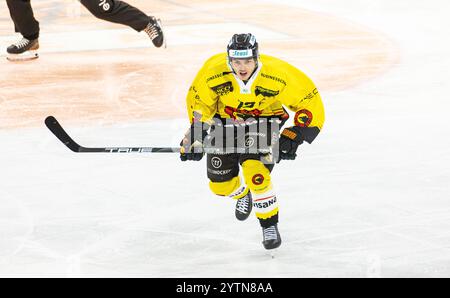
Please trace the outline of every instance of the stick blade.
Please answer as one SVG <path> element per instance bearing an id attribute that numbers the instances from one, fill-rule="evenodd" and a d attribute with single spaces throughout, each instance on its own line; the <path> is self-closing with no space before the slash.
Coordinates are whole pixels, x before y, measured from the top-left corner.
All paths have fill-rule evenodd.
<path id="1" fill-rule="evenodd" d="M 71 150 L 74 152 L 79 152 L 81 146 L 74 141 L 66 132 L 59 123 L 56 118 L 52 116 L 48 116 L 45 120 L 45 124 L 50 131 L 66 146 Z"/>

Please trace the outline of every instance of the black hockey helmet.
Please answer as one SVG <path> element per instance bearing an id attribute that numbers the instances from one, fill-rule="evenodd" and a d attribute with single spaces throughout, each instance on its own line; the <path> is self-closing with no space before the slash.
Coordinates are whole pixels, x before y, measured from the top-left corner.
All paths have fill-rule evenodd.
<path id="1" fill-rule="evenodd" d="M 258 49 L 258 44 L 254 35 L 250 33 L 245 34 L 234 34 L 229 43 L 227 47 L 227 52 L 228 58 L 240 59 L 251 58 L 258 59 L 259 54 Z"/>

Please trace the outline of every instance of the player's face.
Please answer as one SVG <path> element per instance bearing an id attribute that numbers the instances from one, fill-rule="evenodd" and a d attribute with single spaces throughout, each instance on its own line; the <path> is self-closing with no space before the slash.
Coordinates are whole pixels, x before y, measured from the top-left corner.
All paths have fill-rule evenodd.
<path id="1" fill-rule="evenodd" d="M 237 75 L 241 80 L 248 80 L 255 69 L 256 67 L 256 63 L 255 59 L 251 58 L 247 59 L 231 59 L 231 65 L 233 69 Z"/>

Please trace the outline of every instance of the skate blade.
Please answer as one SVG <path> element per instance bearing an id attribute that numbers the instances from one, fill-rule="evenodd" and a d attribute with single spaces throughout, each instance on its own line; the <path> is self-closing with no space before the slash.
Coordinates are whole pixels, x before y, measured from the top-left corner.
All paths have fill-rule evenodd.
<path id="1" fill-rule="evenodd" d="M 8 52 L 6 59 L 13 62 L 27 61 L 37 59 L 39 56 L 38 52 L 35 50 L 31 50 L 27 52 L 20 54 L 9 54 Z"/>
<path id="2" fill-rule="evenodd" d="M 271 259 L 275 259 L 275 258 L 278 252 L 278 248 L 274 248 L 276 249 L 271 249 L 266 251 L 267 257 L 268 255 Z"/>

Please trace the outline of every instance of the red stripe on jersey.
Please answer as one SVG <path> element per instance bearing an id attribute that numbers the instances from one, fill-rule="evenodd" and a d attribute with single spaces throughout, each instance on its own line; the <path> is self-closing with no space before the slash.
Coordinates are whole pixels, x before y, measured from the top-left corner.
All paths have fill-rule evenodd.
<path id="1" fill-rule="evenodd" d="M 263 198 L 256 200 L 253 201 L 255 202 L 268 199 L 276 196 L 274 195 L 272 196 L 268 196 L 270 197 Z"/>

